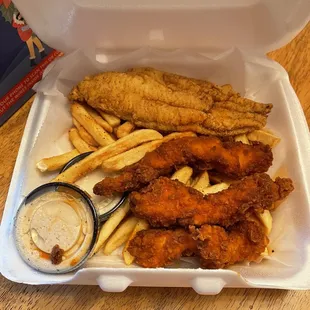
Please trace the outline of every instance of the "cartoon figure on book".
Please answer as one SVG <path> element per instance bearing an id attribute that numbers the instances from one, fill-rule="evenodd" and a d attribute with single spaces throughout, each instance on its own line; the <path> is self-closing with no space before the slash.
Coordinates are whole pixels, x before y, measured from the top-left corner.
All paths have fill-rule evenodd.
<path id="1" fill-rule="evenodd" d="M 32 30 L 27 24 L 24 19 L 18 11 L 13 13 L 13 17 L 12 26 L 17 29 L 19 36 L 22 41 L 26 42 L 29 52 L 30 58 L 30 62 L 31 66 L 35 66 L 36 64 L 35 60 L 36 56 L 34 48 L 34 44 L 38 49 L 42 60 L 46 55 L 45 50 L 39 38 L 34 34 Z"/>
<path id="2" fill-rule="evenodd" d="M 25 20 L 20 13 L 15 7 L 11 0 L 0 0 L 0 5 L 2 2 L 7 9 L 4 15 L 6 21 L 11 22 L 12 26 L 17 29 L 18 34 L 21 40 L 26 43 L 29 51 L 30 66 L 32 67 L 37 64 L 35 60 L 36 59 L 35 46 L 36 46 L 40 54 L 42 60 L 46 55 L 44 47 L 40 40 L 28 25 Z"/>

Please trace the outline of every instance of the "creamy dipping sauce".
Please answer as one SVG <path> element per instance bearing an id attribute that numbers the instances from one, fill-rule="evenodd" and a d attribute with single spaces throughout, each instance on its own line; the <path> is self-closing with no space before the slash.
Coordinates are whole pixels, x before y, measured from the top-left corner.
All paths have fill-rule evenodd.
<path id="1" fill-rule="evenodd" d="M 64 271 L 71 268 L 85 258 L 89 253 L 93 240 L 95 226 L 92 212 L 82 197 L 69 188 L 62 187 L 59 191 L 55 191 L 47 192 L 31 201 L 31 202 L 22 206 L 18 213 L 15 223 L 15 232 L 16 244 L 21 254 L 28 264 L 41 271 L 50 272 Z M 56 265 L 52 264 L 50 254 L 56 244 L 63 252 L 62 261 Z"/>

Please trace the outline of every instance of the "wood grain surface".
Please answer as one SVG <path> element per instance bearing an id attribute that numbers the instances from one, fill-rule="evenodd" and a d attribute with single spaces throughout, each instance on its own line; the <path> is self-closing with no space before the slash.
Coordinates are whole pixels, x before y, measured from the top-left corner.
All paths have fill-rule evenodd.
<path id="1" fill-rule="evenodd" d="M 168 309 L 172 310 L 179 309 L 227 309 L 231 310 L 244 309 L 261 309 L 278 310 L 282 309 L 297 310 L 303 310 L 310 309 L 310 291 L 291 291 L 256 289 L 225 289 L 217 296 L 199 296 L 191 288 L 128 288 L 124 293 L 105 293 L 97 286 L 31 286 L 13 283 L 0 276 L 0 309 L 72 309 L 76 310 L 85 309 L 153 309 L 159 310 Z M 310 122 L 310 23 L 289 45 L 268 54 L 269 57 L 280 63 L 288 72 L 291 82 L 302 104 L 309 126 Z M 0 129 L 0 218 L 2 214 L 11 177 L 25 124 L 32 102 L 29 101 L 7 122 Z"/>

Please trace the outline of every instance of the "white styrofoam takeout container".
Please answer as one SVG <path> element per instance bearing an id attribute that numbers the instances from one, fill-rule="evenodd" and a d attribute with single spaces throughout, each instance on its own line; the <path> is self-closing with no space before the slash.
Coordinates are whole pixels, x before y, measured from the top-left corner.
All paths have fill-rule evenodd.
<path id="1" fill-rule="evenodd" d="M 192 287 L 200 294 L 217 294 L 225 287 L 249 287 L 295 289 L 310 289 L 310 210 L 309 203 L 310 165 L 308 159 L 310 150 L 309 131 L 299 102 L 289 82 L 288 75 L 281 66 L 265 57 L 264 53 L 288 42 L 309 21 L 310 1 L 268 0 L 226 0 L 212 1 L 168 0 L 155 2 L 138 0 L 134 1 L 88 0 L 56 0 L 51 3 L 35 0 L 14 0 L 26 19 L 41 38 L 52 46 L 68 52 L 78 48 L 96 47 L 97 62 L 89 53 L 76 52 L 57 61 L 37 88 L 38 92 L 28 118 L 11 182 L 0 230 L 0 272 L 11 281 L 33 284 L 55 284 L 59 283 L 99 285 L 103 290 L 113 292 L 123 291 L 129 286 L 155 286 Z M 109 257 L 95 256 L 85 267 L 73 273 L 62 275 L 51 275 L 39 273 L 25 264 L 18 255 L 12 235 L 13 218 L 24 195 L 33 187 L 50 179 L 37 173 L 34 164 L 37 159 L 63 152 L 68 146 L 64 141 L 63 135 L 71 125 L 68 107 L 64 96 L 70 87 L 86 74 L 104 70 L 123 69 L 138 65 L 150 65 L 160 69 L 196 77 L 208 79 L 217 83 L 230 83 L 243 94 L 262 102 L 273 102 L 274 108 L 268 120 L 268 127 L 276 131 L 282 139 L 281 143 L 274 151 L 274 164 L 270 171 L 271 176 L 285 167 L 288 175 L 294 180 L 295 190 L 273 215 L 274 225 L 270 240 L 275 253 L 271 260 L 265 260 L 260 264 L 238 265 L 226 270 L 202 270 L 184 262 L 177 268 L 144 269 L 136 266 L 126 267 L 117 253 Z M 188 49 L 167 51 L 139 47 L 174 48 Z"/>

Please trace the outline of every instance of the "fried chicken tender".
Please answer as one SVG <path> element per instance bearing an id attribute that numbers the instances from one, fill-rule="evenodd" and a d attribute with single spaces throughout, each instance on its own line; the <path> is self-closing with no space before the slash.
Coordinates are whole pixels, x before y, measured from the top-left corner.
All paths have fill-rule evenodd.
<path id="1" fill-rule="evenodd" d="M 186 137 L 165 142 L 155 150 L 146 154 L 140 161 L 133 165 L 125 168 L 121 174 L 114 178 L 108 177 L 95 185 L 94 190 L 94 194 L 108 196 L 114 193 L 120 193 L 132 190 L 137 190 L 146 185 L 151 181 L 161 176 L 169 175 L 177 166 L 184 165 L 191 165 L 201 170 L 213 169 L 235 179 L 239 179 L 247 175 L 259 172 L 266 172 L 272 163 L 273 156 L 269 146 L 258 143 L 251 145 L 242 144 L 241 142 L 222 142 L 219 138 L 213 137 Z"/>
<path id="2" fill-rule="evenodd" d="M 130 254 L 135 257 L 135 262 L 139 265 L 146 268 L 150 268 L 163 267 L 168 265 L 182 256 L 192 256 L 197 250 L 196 241 L 192 238 L 190 234 L 183 229 L 170 230 L 158 229 L 150 229 L 138 232 L 136 236 L 131 240 L 128 249 Z"/>
<path id="3" fill-rule="evenodd" d="M 130 201 L 131 209 L 135 216 L 145 219 L 154 227 L 168 227 L 174 225 L 188 226 L 189 225 L 195 225 L 199 226 L 205 224 L 214 225 L 218 225 L 226 227 L 230 226 L 244 218 L 244 214 L 251 209 L 260 212 L 271 209 L 274 202 L 285 198 L 293 189 L 292 180 L 277 178 L 275 182 L 266 174 L 254 174 L 234 183 L 227 189 L 217 193 L 204 196 L 202 193 L 177 181 L 164 177 L 155 180 L 139 192 L 132 192 L 129 197 Z"/>
<path id="4" fill-rule="evenodd" d="M 237 93 L 233 91 L 230 85 L 218 86 L 209 82 L 164 72 L 150 68 L 137 68 L 126 72 L 106 72 L 92 76 L 88 76 L 75 87 L 74 87 L 69 95 L 69 100 L 73 101 L 86 102 L 92 107 L 109 113 L 131 122 L 138 126 L 169 132 L 176 131 L 193 131 L 207 135 L 230 136 L 249 132 L 265 126 L 268 113 L 271 111 L 272 105 L 259 103 L 242 97 Z"/>
<path id="5" fill-rule="evenodd" d="M 240 222 L 231 227 L 227 230 L 221 227 L 217 226 L 204 225 L 198 229 L 193 226 L 189 227 L 194 239 L 197 240 L 197 245 L 200 257 L 201 267 L 211 269 L 215 269 L 224 268 L 239 262 L 248 261 L 256 261 L 269 243 L 268 239 L 264 232 L 264 227 L 258 220 L 253 217 L 251 218 Z"/>

